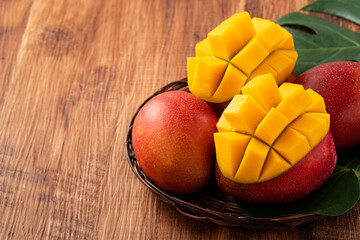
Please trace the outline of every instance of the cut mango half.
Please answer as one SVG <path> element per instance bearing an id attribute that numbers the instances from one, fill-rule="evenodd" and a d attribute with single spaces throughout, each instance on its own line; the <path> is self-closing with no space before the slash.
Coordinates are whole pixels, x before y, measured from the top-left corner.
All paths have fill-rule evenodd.
<path id="1" fill-rule="evenodd" d="M 242 93 L 235 96 L 224 111 L 217 124 L 218 132 L 214 134 L 215 142 L 217 163 L 224 176 L 236 182 L 243 183 L 254 183 L 267 181 L 276 177 L 288 170 L 302 159 L 314 148 L 319 144 L 329 131 L 330 123 L 330 116 L 326 111 L 323 98 L 311 89 L 305 90 L 301 85 L 292 83 L 284 83 L 278 88 L 276 79 L 270 74 L 263 74 L 255 77 L 242 88 Z"/>
<path id="2" fill-rule="evenodd" d="M 283 83 L 293 71 L 298 56 L 295 50 L 292 35 L 279 25 L 266 19 L 256 18 L 251 19 L 250 15 L 246 11 L 233 15 L 209 32 L 206 38 L 198 43 L 195 48 L 195 57 L 188 58 L 187 66 L 189 89 L 192 93 L 207 101 L 216 103 L 225 102 L 231 100 L 236 94 L 240 94 L 241 90 L 245 83 L 250 82 L 257 76 L 267 73 L 271 73 L 276 80 L 276 84 L 279 85 Z"/>

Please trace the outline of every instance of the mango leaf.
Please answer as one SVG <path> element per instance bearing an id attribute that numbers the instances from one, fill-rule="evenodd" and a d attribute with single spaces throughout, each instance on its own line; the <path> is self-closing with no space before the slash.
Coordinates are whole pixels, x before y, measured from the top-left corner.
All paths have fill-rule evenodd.
<path id="1" fill-rule="evenodd" d="M 240 208 L 245 212 L 254 217 L 270 218 L 308 214 L 316 214 L 330 216 L 337 216 L 342 214 L 353 208 L 360 198 L 360 186 L 358 176 L 360 176 L 360 172 L 356 171 L 356 170 L 341 166 L 337 166 L 334 172 L 324 185 L 311 194 L 304 198 L 294 202 L 286 204 L 272 206 L 264 205 L 260 205 L 239 201 L 237 202 Z"/>
<path id="2" fill-rule="evenodd" d="M 360 25 L 360 1 L 358 0 L 317 0 L 302 8 L 302 10 L 305 10 L 325 13 L 341 17 L 348 20 L 356 23 Z"/>
<path id="3" fill-rule="evenodd" d="M 284 16 L 276 21 L 279 24 L 285 27 L 293 35 L 295 46 L 295 48 L 299 55 L 295 69 L 296 77 L 310 68 L 323 63 L 335 61 L 360 61 L 360 34 L 333 24 L 321 19 L 298 12 L 294 12 Z"/>

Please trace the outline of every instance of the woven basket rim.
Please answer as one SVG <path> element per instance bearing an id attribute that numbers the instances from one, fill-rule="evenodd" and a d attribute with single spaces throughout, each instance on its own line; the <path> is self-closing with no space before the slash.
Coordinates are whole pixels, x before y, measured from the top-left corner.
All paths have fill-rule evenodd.
<path id="1" fill-rule="evenodd" d="M 141 170 L 133 150 L 132 141 L 132 126 L 137 115 L 140 110 L 150 99 L 159 94 L 168 91 L 179 90 L 188 91 L 187 84 L 187 78 L 180 79 L 182 80 L 172 82 L 162 87 L 149 97 L 138 107 L 129 124 L 125 142 L 126 146 L 125 148 L 128 162 L 135 176 L 161 200 L 168 204 L 172 205 L 178 212 L 184 215 L 201 221 L 210 222 L 223 226 L 228 226 L 243 227 L 249 229 L 280 229 L 296 227 L 306 222 L 323 217 L 323 216 L 315 214 L 310 214 L 271 218 L 256 218 L 248 215 L 239 208 L 233 198 L 223 193 L 217 187 L 216 190 L 210 189 L 210 191 L 206 188 L 198 193 L 187 195 L 176 195 L 163 191 L 152 183 Z M 216 208 L 212 208 L 212 204 L 204 206 L 204 201 L 206 201 L 207 194 L 214 194 L 221 196 L 218 198 L 219 202 L 223 201 L 231 207 L 225 208 L 225 211 L 220 211 Z M 206 196 L 203 200 L 203 195 Z"/>

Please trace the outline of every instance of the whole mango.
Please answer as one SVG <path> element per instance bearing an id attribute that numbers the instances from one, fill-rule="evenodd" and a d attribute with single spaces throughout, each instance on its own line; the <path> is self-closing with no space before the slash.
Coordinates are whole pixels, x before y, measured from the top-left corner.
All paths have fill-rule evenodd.
<path id="1" fill-rule="evenodd" d="M 331 123 L 330 128 L 333 135 L 337 151 L 345 151 L 360 145 L 360 63 L 347 61 L 339 61 L 322 64 L 308 70 L 295 79 L 295 83 L 302 84 L 306 89 L 311 88 L 324 98 L 326 105 L 327 112 L 330 113 Z"/>
<path id="2" fill-rule="evenodd" d="M 163 190 L 178 194 L 186 194 L 198 191 L 206 185 L 212 176 L 215 157 L 215 151 L 213 138 L 213 134 L 216 130 L 217 116 L 207 103 L 190 93 L 183 91 L 170 91 L 158 95 L 149 100 L 140 110 L 135 119 L 132 130 L 132 138 L 135 155 L 142 170 L 149 179 L 156 185 Z"/>

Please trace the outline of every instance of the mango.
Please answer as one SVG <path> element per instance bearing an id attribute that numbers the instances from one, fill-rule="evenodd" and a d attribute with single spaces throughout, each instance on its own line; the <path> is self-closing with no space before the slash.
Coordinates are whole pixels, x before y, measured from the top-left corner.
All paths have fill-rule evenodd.
<path id="1" fill-rule="evenodd" d="M 257 103 L 255 99 L 248 95 L 236 95 L 224 111 L 223 114 L 229 124 L 237 131 L 244 133 L 253 134 L 257 126 L 260 122 L 266 115 L 266 111 Z"/>
<path id="2" fill-rule="evenodd" d="M 207 103 L 194 95 L 185 91 L 167 91 L 153 97 L 142 106 L 140 110 L 136 115 L 132 129 L 132 139 L 133 147 L 137 160 L 142 171 L 151 182 L 161 189 L 171 193 L 180 194 L 188 194 L 196 192 L 205 187 L 212 178 L 215 158 L 215 151 L 213 135 L 216 131 L 216 124 L 219 118 Z"/>
<path id="3" fill-rule="evenodd" d="M 360 145 L 360 62 L 344 61 L 337 61 L 335 62 L 325 63 L 314 67 L 306 71 L 296 78 L 295 83 L 302 84 L 307 91 L 311 89 L 321 95 L 323 99 L 322 101 L 318 100 L 316 106 L 309 106 L 308 112 L 312 112 L 314 109 L 323 109 L 325 104 L 331 119 L 331 126 L 330 128 L 334 138 L 336 149 L 339 152 L 345 152 L 354 149 L 359 149 Z"/>
<path id="4" fill-rule="evenodd" d="M 330 123 L 330 116 L 326 112 L 324 102 L 321 96 L 312 90 L 305 90 L 301 85 L 292 83 L 283 83 L 279 88 L 276 81 L 272 74 L 265 74 L 255 77 L 242 88 L 242 94 L 235 95 L 231 102 L 226 108 L 218 121 L 217 126 L 219 133 L 214 134 L 217 162 L 220 170 L 225 177 L 237 183 L 250 184 L 268 181 L 282 174 L 294 166 L 319 144 L 329 131 Z"/>
<path id="5" fill-rule="evenodd" d="M 292 35 L 279 25 L 266 19 L 256 18 L 251 19 L 250 15 L 246 12 L 242 12 L 234 15 L 226 20 L 209 32 L 206 38 L 198 43 L 195 48 L 195 57 L 188 58 L 187 68 L 189 89 L 192 93 L 209 102 L 220 103 L 231 100 L 236 94 L 240 94 L 244 84 L 250 82 L 257 76 L 268 73 L 273 75 L 276 80 L 276 85 L 280 85 L 292 74 L 297 58 L 297 54 L 295 50 Z"/>

